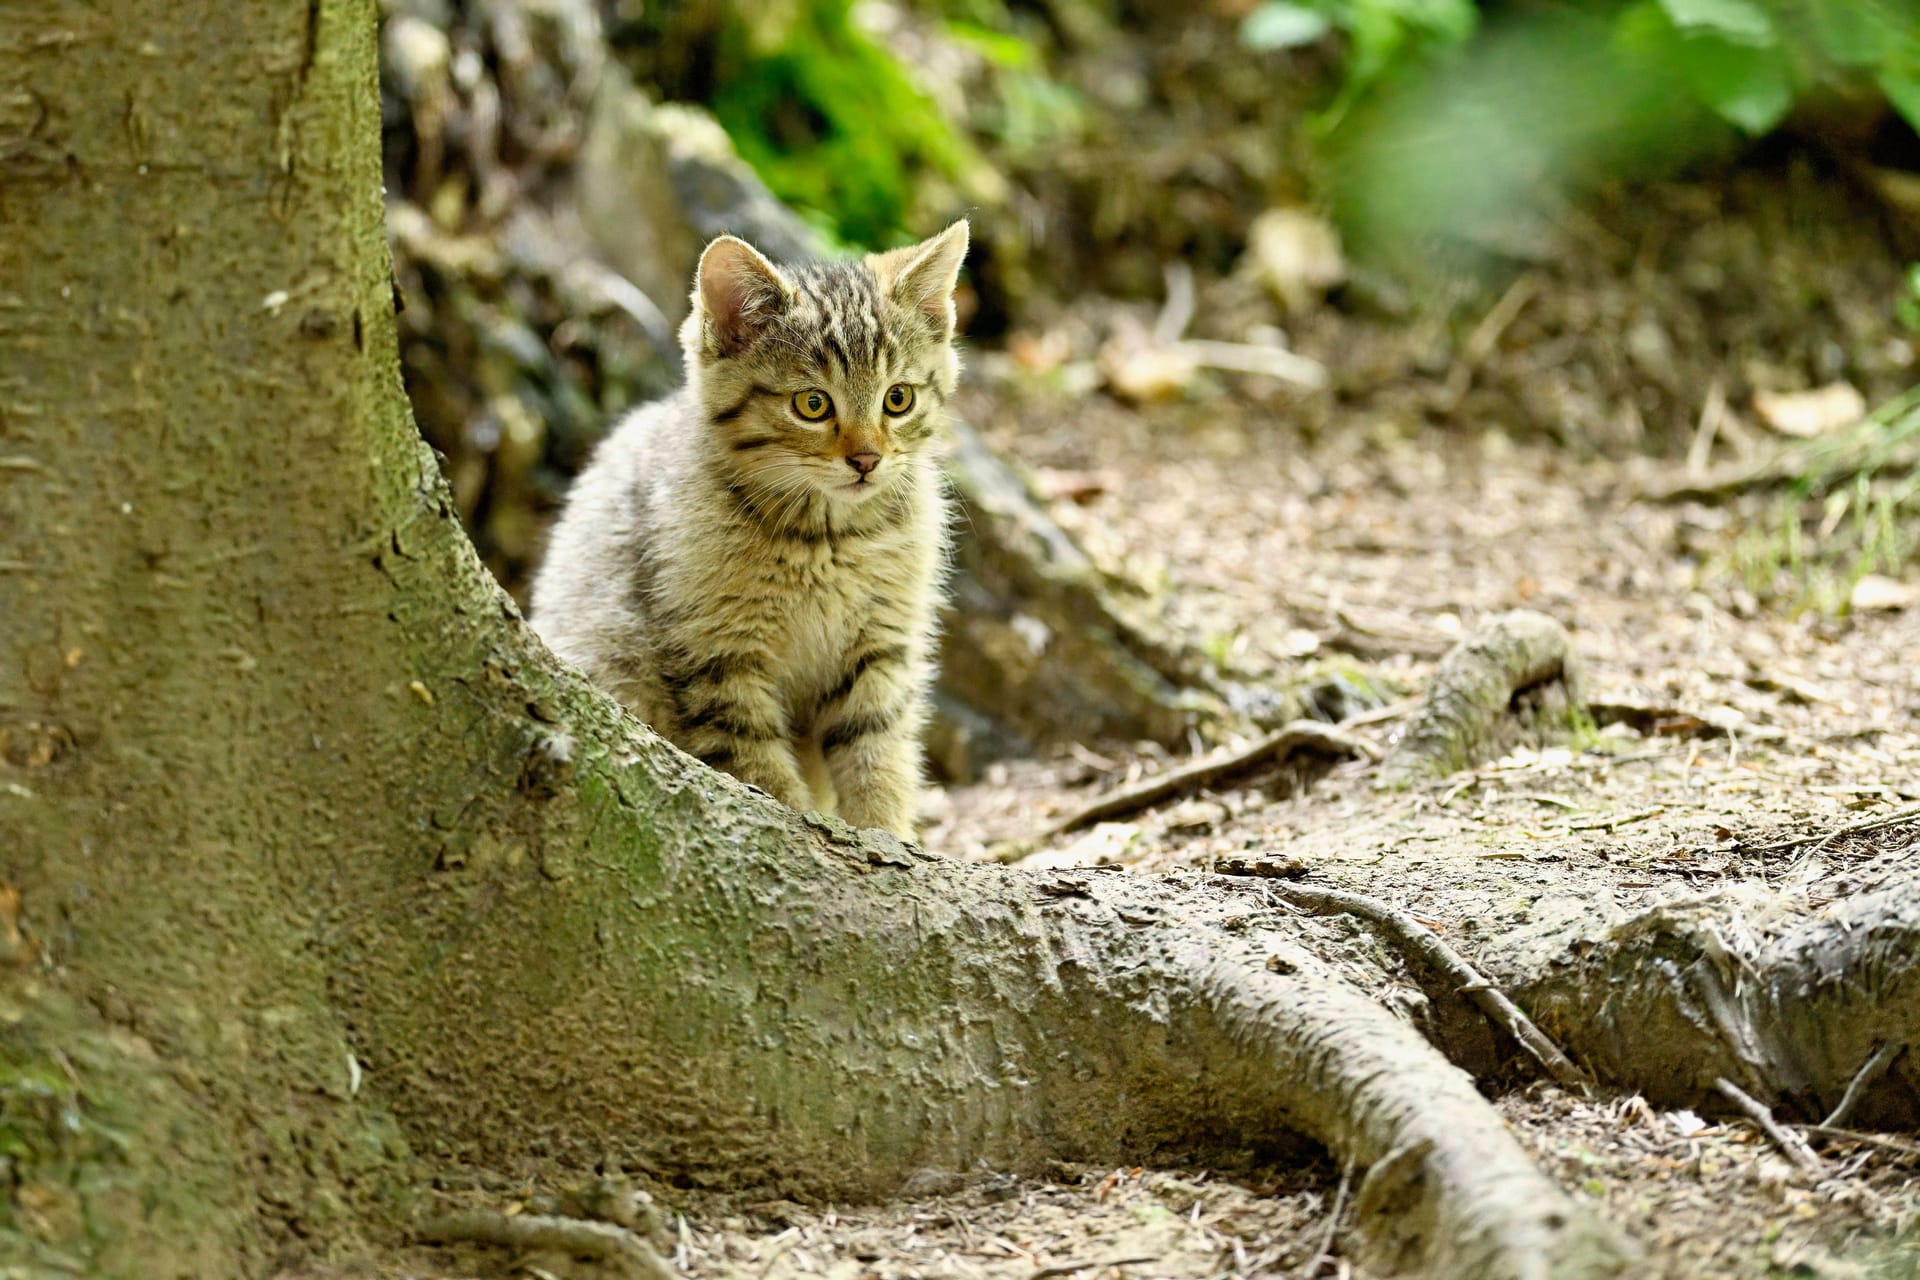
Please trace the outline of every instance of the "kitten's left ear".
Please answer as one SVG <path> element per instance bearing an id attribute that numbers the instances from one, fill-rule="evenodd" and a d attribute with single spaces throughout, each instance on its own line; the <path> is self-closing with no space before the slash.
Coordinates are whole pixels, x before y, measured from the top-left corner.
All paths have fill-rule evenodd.
<path id="1" fill-rule="evenodd" d="M 932 238 L 918 244 L 872 256 L 868 260 L 881 285 L 898 304 L 928 317 L 947 337 L 952 335 L 956 320 L 952 299 L 960 267 L 969 243 L 969 225 L 963 218 Z"/>

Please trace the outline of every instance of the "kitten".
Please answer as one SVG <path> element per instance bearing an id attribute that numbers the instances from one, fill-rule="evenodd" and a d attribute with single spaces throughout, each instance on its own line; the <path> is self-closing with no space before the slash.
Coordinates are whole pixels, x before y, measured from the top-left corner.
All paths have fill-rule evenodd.
<path id="1" fill-rule="evenodd" d="M 969 235 L 963 220 L 927 242 L 852 262 L 775 266 L 742 240 L 722 235 L 702 253 L 682 338 L 690 375 L 678 394 L 634 411 L 605 441 L 573 487 L 533 586 L 532 624 L 549 645 L 676 745 L 799 809 L 819 809 L 911 839 L 947 519 L 933 444 L 958 375 L 952 294 Z"/>

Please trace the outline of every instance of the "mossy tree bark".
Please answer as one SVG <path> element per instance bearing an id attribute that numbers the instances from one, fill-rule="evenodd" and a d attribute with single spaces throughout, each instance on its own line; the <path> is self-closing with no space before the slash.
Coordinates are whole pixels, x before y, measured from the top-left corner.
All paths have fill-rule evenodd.
<path id="1" fill-rule="evenodd" d="M 1315 1139 L 1369 1171 L 1360 1201 L 1366 1237 L 1384 1257 L 1438 1276 L 1562 1276 L 1610 1272 L 1615 1246 L 1529 1165 L 1463 1074 L 1290 941 L 1273 915 L 1212 881 L 1030 875 L 932 860 L 885 837 L 790 813 L 678 755 L 549 658 L 474 558 L 400 394 L 379 194 L 372 0 L 236 0 L 151 6 L 124 0 L 92 10 L 58 4 L 0 26 L 0 747 L 0 871 L 19 896 L 18 940 L 2 937 L 0 1104 L 15 1183 L 0 1229 L 6 1258 L 139 1277 L 252 1274 L 401 1221 L 411 1171 L 454 1163 L 531 1172 L 604 1158 L 666 1178 L 819 1195 L 880 1194 L 916 1168 L 1147 1156 L 1174 1147 Z"/>

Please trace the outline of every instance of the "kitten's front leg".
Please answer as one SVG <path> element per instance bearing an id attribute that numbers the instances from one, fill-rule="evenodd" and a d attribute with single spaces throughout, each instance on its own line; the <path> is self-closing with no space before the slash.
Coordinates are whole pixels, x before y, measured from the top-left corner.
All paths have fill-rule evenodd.
<path id="1" fill-rule="evenodd" d="M 701 664 L 662 672 L 667 691 L 675 712 L 674 742 L 689 754 L 760 789 L 792 808 L 805 812 L 814 808 L 811 791 L 804 781 L 795 756 L 788 715 L 778 694 L 758 664 L 736 659 L 713 658 Z"/>
<path id="2" fill-rule="evenodd" d="M 855 654 L 839 687 L 825 699 L 821 710 L 820 741 L 838 799 L 839 815 L 856 827 L 878 827 L 906 839 L 914 839 L 914 817 L 920 784 L 921 735 L 925 717 L 920 668 L 901 645 L 882 645 Z"/>

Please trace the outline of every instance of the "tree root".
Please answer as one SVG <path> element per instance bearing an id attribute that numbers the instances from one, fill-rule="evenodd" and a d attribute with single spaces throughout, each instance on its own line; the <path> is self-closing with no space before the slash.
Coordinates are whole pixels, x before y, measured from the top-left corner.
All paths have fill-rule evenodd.
<path id="1" fill-rule="evenodd" d="M 646 1241 L 625 1228 L 610 1223 L 535 1214 L 510 1215 L 487 1209 L 466 1209 L 430 1216 L 419 1222 L 415 1235 L 432 1244 L 470 1242 L 564 1254 L 609 1263 L 634 1280 L 678 1280 L 677 1274 Z"/>
<path id="2" fill-rule="evenodd" d="M 786 1196 L 849 1198 L 887 1194 L 920 1168 L 1040 1170 L 1055 1158 L 1106 1160 L 1312 1139 L 1365 1172 L 1358 1203 L 1360 1244 L 1381 1266 L 1448 1280 L 1524 1280 L 1613 1275 L 1627 1248 L 1535 1168 L 1469 1079 L 1409 1028 L 1286 936 L 1287 917 L 1273 911 L 1249 928 L 1246 900 L 1218 878 L 1019 872 L 928 857 L 882 836 L 787 813 L 643 740 L 600 760 L 584 749 L 574 781 L 579 795 L 613 786 L 624 797 L 595 818 L 592 850 L 560 878 L 473 857 L 354 924 L 358 941 L 336 967 L 362 1015 L 371 1066 L 411 1128 L 480 1167 L 507 1167 L 531 1144 L 574 1164 L 597 1158 L 713 1186 L 758 1186 Z M 515 796 L 475 820 L 498 832 L 543 814 L 556 828 L 519 837 L 538 848 L 572 829 L 565 792 L 534 809 Z M 582 744 L 620 741 L 588 708 L 571 728 Z M 515 1098 L 511 1114 L 477 1104 L 485 1098 Z M 486 955 L 487 964 L 448 963 L 452 955 Z"/>
<path id="3" fill-rule="evenodd" d="M 1542 973 L 1508 984 L 1545 1030 L 1607 1080 L 1641 1092 L 1659 1106 L 1698 1106 L 1721 1099 L 1717 1081 L 1723 1077 L 1787 1115 L 1814 1122 L 1837 1111 L 1846 1099 L 1869 1127 L 1910 1128 L 1920 1121 L 1920 1080 L 1899 1058 L 1899 1049 L 1920 1042 L 1920 877 L 1908 877 L 1883 889 L 1837 902 L 1810 919 L 1796 918 L 1780 899 L 1750 891 L 1657 907 L 1595 936 L 1560 940 L 1555 949 L 1564 957 Z M 1877 1078 L 1862 1068 L 1883 1058 L 1886 1064 Z"/>
<path id="4" fill-rule="evenodd" d="M 1411 953 L 1420 964 L 1451 982 L 1453 991 L 1470 999 L 1492 1022 L 1506 1032 L 1531 1055 L 1558 1085 L 1589 1093 L 1592 1080 L 1557 1047 L 1512 1001 L 1432 931 L 1408 914 L 1377 899 L 1349 891 L 1287 883 L 1272 885 L 1271 892 L 1278 898 L 1319 913 L 1342 912 L 1355 915 L 1379 927 L 1395 945 Z"/>
<path id="5" fill-rule="evenodd" d="M 1153 806 L 1168 798 L 1204 788 L 1214 782 L 1270 761 L 1283 761 L 1293 753 L 1305 750 L 1352 758 L 1377 760 L 1380 754 L 1376 746 L 1340 727 L 1317 721 L 1297 720 L 1245 747 L 1215 755 L 1140 781 L 1132 786 L 1110 794 L 1055 822 L 1042 834 L 1045 839 Z"/>
<path id="6" fill-rule="evenodd" d="M 1382 766 L 1382 778 L 1388 786 L 1405 786 L 1420 777 L 1459 771 L 1508 746 L 1518 731 L 1564 728 L 1582 705 L 1580 669 L 1564 628 L 1544 614 L 1522 609 L 1491 618 L 1452 650 L 1442 662 L 1427 691 L 1425 703 Z M 1517 720 L 1509 711 L 1527 712 Z"/>

